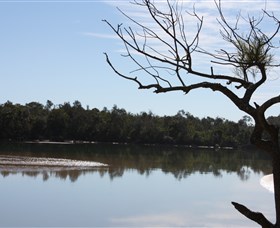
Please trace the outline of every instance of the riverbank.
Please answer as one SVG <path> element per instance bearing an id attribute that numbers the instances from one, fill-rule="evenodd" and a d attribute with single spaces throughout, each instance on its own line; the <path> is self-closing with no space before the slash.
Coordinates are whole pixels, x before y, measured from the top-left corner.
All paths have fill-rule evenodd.
<path id="1" fill-rule="evenodd" d="M 197 149 L 207 149 L 220 150 L 218 149 L 226 150 L 230 150 L 239 149 L 234 147 L 228 146 L 224 146 L 222 147 L 218 145 L 213 146 L 195 145 L 190 145 L 170 144 L 159 144 L 133 143 L 129 143 L 109 142 L 100 142 L 72 140 L 62 141 L 41 140 L 40 140 L 36 140 L 32 141 L 24 141 L 19 143 L 34 144 L 53 144 L 62 145 L 81 144 L 103 144 L 122 145 L 136 145 L 153 146 L 157 146 L 176 147 L 181 147 Z M 255 147 L 250 145 L 245 145 L 241 147 L 247 149 L 252 149 Z"/>

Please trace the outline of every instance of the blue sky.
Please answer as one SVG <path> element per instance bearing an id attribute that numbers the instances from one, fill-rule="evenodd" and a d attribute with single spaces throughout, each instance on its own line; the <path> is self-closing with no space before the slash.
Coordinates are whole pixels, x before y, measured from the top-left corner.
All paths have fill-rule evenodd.
<path id="1" fill-rule="evenodd" d="M 106 107 L 110 109 L 115 104 L 119 107 L 133 113 L 138 113 L 142 111 L 150 111 L 159 115 L 173 115 L 182 109 L 198 117 L 223 117 L 237 122 L 244 114 L 240 111 L 226 98 L 219 94 L 206 90 L 198 90 L 186 95 L 180 93 L 154 94 L 152 90 L 138 90 L 136 84 L 118 77 L 114 73 L 106 63 L 103 52 L 109 53 L 112 57 L 112 62 L 124 69 L 129 63 L 121 61 L 118 56 L 123 48 L 118 40 L 114 38 L 113 34 L 109 28 L 101 19 L 106 19 L 115 25 L 126 21 L 116 9 L 117 5 L 132 15 L 137 15 L 143 18 L 143 12 L 126 5 L 128 1 L 64 1 L 46 0 L 40 1 L 10 0 L 0 1 L 0 60 L 1 64 L 0 71 L 0 103 L 4 103 L 8 100 L 14 103 L 24 104 L 32 101 L 36 101 L 45 104 L 48 99 L 57 104 L 79 100 L 84 107 L 101 108 Z M 279 81 L 276 70 L 267 85 L 255 98 L 260 103 L 268 96 L 279 94 Z M 263 8 L 263 1 L 243 1 L 228 1 L 224 4 L 226 12 L 233 17 L 239 11 L 233 7 L 238 6 L 256 8 Z M 198 9 L 209 18 L 209 24 L 215 21 L 217 16 L 209 5 L 213 6 L 213 1 L 196 1 Z M 280 15 L 280 4 L 276 1 L 268 1 L 267 5 Z M 278 104 L 267 115 L 280 115 L 280 109 Z M 210 45 L 211 39 L 205 39 L 206 45 Z M 215 35 L 211 35 L 212 40 L 216 39 Z"/>

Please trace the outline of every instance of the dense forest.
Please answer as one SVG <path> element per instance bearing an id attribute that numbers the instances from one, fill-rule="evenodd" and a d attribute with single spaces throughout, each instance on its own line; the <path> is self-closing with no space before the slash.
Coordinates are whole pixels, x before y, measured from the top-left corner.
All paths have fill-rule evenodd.
<path id="1" fill-rule="evenodd" d="M 68 102 L 58 105 L 54 105 L 51 101 L 47 101 L 45 105 L 35 102 L 28 103 L 24 105 L 14 104 L 8 101 L 0 106 L 0 140 L 5 141 L 21 141 L 40 140 L 63 141 L 113 142 L 122 143 L 161 144 L 191 145 L 194 146 L 225 146 L 236 147 L 249 144 L 249 139 L 252 129 L 251 119 L 246 115 L 236 123 L 219 117 L 215 118 L 207 117 L 200 119 L 182 110 L 173 116 L 158 116 L 152 113 L 142 112 L 139 114 L 133 114 L 126 111 L 115 106 L 109 111 L 106 107 L 99 111 L 97 108 L 89 109 L 84 109 L 79 101 L 75 101 L 72 105 Z M 280 116 L 269 118 L 275 123 L 280 123 Z"/>

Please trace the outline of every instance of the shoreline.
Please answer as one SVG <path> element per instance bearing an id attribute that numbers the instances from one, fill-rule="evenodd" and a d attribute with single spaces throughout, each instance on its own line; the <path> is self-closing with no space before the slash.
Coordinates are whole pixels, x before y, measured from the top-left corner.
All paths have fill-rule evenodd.
<path id="1" fill-rule="evenodd" d="M 174 144 L 149 144 L 145 143 L 141 144 L 137 143 L 129 143 L 109 142 L 103 142 L 87 141 L 71 140 L 61 141 L 41 140 L 35 140 L 33 141 L 21 141 L 23 142 L 17 141 L 9 141 L 9 143 L 15 143 L 34 144 L 43 144 L 62 145 L 68 145 L 87 144 L 102 144 L 121 145 L 134 145 L 153 146 L 158 146 L 177 147 L 183 147 L 193 149 L 209 149 L 218 150 L 220 149 L 225 150 L 229 150 L 240 149 L 229 146 L 221 146 L 217 145 L 213 146 L 186 145 Z"/>

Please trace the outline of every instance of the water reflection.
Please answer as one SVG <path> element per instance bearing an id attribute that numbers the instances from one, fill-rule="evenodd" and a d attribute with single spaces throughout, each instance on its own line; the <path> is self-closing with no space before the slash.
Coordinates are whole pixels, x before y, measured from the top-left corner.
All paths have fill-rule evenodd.
<path id="1" fill-rule="evenodd" d="M 63 180 L 69 179 L 71 182 L 75 182 L 81 175 L 83 175 L 96 172 L 96 171 L 92 170 L 66 169 L 57 169 L 41 170 L 41 168 L 33 169 L 14 169 L 2 167 L 0 169 L 0 173 L 2 177 L 7 177 L 10 175 L 21 173 L 23 177 L 24 176 L 35 177 L 39 177 L 41 176 L 43 181 L 47 181 L 50 177 L 55 177 L 60 179 Z M 101 174 L 102 172 L 100 169 L 98 172 Z"/>
<path id="2" fill-rule="evenodd" d="M 158 169 L 167 174 L 172 174 L 176 179 L 180 180 L 186 178 L 193 173 L 197 172 L 202 174 L 209 173 L 216 177 L 222 177 L 223 173 L 237 173 L 240 179 L 244 181 L 249 180 L 251 172 L 267 174 L 271 172 L 271 167 L 269 159 L 265 154 L 255 151 L 229 150 L 214 150 L 166 147 L 156 146 L 151 146 L 94 144 L 65 145 L 20 144 L 0 144 L 0 155 L 11 156 L 65 159 L 72 159 L 80 161 L 93 162 L 98 162 L 110 165 L 106 168 L 86 168 L 72 167 L 29 166 L 19 165 L 15 166 L 1 165 L 0 172 L 3 177 L 7 177 L 10 175 L 20 173 L 25 176 L 37 177 L 42 176 L 43 181 L 47 181 L 50 177 L 56 177 L 62 180 L 68 179 L 74 183 L 81 175 L 88 173 L 99 173 L 100 176 L 109 175 L 111 180 L 122 176 L 129 169 L 137 170 L 139 174 L 148 176 Z"/>

